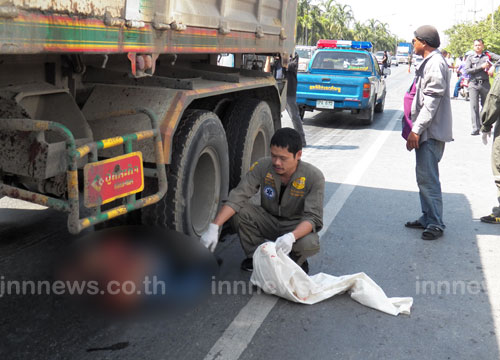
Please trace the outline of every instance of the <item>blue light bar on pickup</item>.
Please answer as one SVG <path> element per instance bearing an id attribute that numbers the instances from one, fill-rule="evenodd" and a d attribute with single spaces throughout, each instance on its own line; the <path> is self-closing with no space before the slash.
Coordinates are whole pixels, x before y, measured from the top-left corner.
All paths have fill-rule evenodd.
<path id="1" fill-rule="evenodd" d="M 320 39 L 317 43 L 317 49 L 323 48 L 356 49 L 371 49 L 373 46 L 371 42 L 365 41 L 338 40 L 332 40 Z"/>

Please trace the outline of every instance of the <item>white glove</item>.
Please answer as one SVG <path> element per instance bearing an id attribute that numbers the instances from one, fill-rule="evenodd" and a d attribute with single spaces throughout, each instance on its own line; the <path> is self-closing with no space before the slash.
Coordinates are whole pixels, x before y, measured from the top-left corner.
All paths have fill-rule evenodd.
<path id="1" fill-rule="evenodd" d="M 292 232 L 283 235 L 276 239 L 275 244 L 276 250 L 277 252 L 280 248 L 286 256 L 287 255 L 291 252 L 293 244 L 296 240 L 295 237 Z"/>
<path id="2" fill-rule="evenodd" d="M 200 239 L 200 242 L 207 248 L 213 253 L 218 242 L 219 231 L 219 227 L 217 224 L 211 223 L 208 228 L 202 235 Z"/>
<path id="3" fill-rule="evenodd" d="M 491 131 L 489 132 L 483 132 L 482 135 L 482 141 L 484 145 L 487 145 L 488 141 L 488 137 L 491 137 Z"/>

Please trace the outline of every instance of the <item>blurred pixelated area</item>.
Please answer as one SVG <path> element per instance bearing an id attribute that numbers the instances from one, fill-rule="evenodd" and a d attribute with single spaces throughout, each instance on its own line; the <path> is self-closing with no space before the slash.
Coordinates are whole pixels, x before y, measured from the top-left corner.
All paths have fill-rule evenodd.
<path id="1" fill-rule="evenodd" d="M 56 261 L 54 277 L 73 288 L 65 294 L 85 309 L 113 316 L 158 314 L 158 310 L 174 314 L 197 305 L 209 294 L 211 278 L 216 275 L 218 264 L 212 253 L 200 244 L 198 239 L 170 230 L 146 226 L 126 226 L 111 228 L 88 234 L 79 239 Z"/>

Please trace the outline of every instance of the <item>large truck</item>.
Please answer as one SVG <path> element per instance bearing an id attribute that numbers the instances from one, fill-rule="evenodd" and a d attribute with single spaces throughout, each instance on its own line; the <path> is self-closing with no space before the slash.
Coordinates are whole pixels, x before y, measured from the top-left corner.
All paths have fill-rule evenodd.
<path id="1" fill-rule="evenodd" d="M 400 64 L 409 64 L 412 55 L 413 49 L 413 47 L 411 43 L 402 42 L 397 45 L 396 51 L 396 55 L 397 63 Z"/>
<path id="2" fill-rule="evenodd" d="M 277 79 L 264 70 L 265 59 L 278 58 L 285 63 L 293 50 L 297 1 L 277 0 L 234 2 L 212 0 L 120 0 L 81 1 L 58 0 L 0 0 L 0 195 L 25 200 L 67 212 L 69 233 L 77 234 L 84 229 L 113 219 L 167 227 L 190 235 L 199 236 L 213 219 L 229 189 L 235 186 L 256 159 L 269 154 L 270 137 L 281 126 L 280 115 L 286 105 L 286 81 Z M 234 54 L 234 67 L 217 66 L 221 54 Z"/>

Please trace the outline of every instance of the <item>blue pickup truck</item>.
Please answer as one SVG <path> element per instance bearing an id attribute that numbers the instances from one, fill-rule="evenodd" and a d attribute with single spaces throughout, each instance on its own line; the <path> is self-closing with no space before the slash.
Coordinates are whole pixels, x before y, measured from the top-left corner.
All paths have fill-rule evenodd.
<path id="1" fill-rule="evenodd" d="M 319 110 L 324 111 L 338 111 L 349 110 L 361 120 L 363 124 L 371 124 L 374 119 L 374 112 L 383 112 L 384 108 L 386 93 L 385 75 L 390 74 L 390 70 L 386 69 L 383 74 L 375 57 L 370 51 L 372 46 L 370 42 L 365 42 L 334 40 L 318 40 L 317 49 L 313 56 L 305 73 L 298 73 L 297 98 L 297 104 L 303 117 L 305 111 Z"/>

